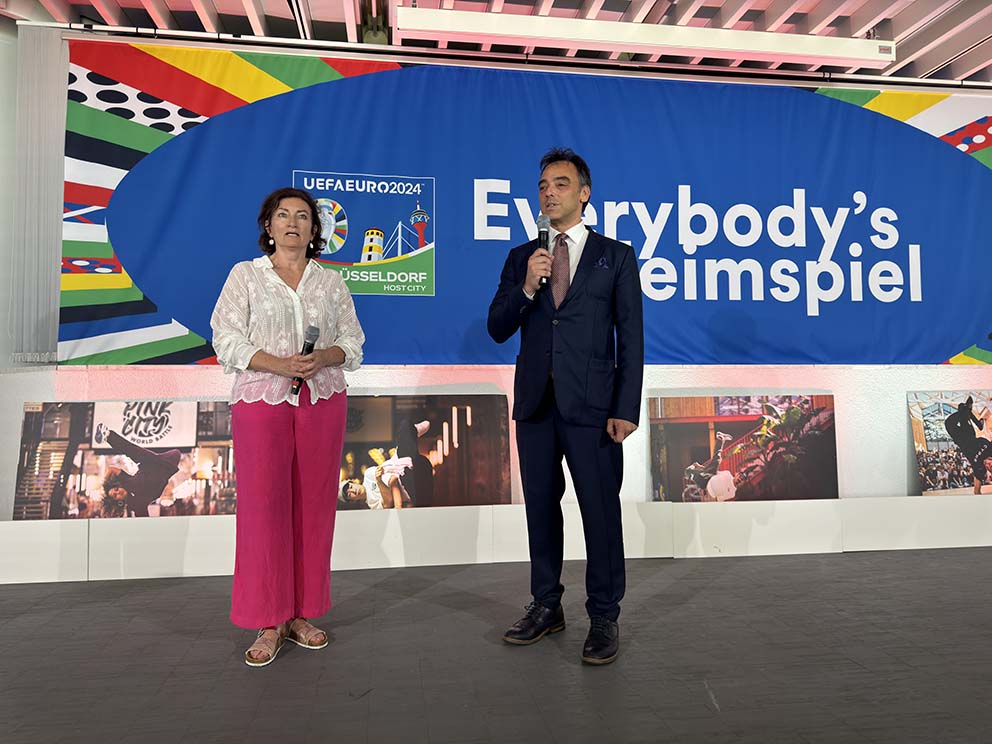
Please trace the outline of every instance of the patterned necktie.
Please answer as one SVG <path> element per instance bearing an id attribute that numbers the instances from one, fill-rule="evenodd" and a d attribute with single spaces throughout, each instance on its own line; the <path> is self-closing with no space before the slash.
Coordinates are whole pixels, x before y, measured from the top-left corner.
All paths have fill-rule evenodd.
<path id="1" fill-rule="evenodd" d="M 552 297 L 556 308 L 560 306 L 568 290 L 570 282 L 570 269 L 567 236 L 563 233 L 559 233 L 555 240 L 551 271 L 551 281 Z"/>

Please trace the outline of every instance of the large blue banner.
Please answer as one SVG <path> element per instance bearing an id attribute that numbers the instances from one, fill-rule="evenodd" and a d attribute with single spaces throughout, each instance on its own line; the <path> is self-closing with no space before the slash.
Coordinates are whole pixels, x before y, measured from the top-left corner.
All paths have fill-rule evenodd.
<path id="1" fill-rule="evenodd" d="M 992 171 L 966 147 L 950 145 L 938 127 L 921 128 L 846 101 L 800 89 L 442 67 L 410 67 L 310 85 L 217 114 L 143 156 L 116 187 L 106 209 L 107 238 L 132 280 L 165 316 L 209 340 L 209 314 L 231 265 L 258 255 L 255 220 L 260 202 L 275 187 L 291 184 L 308 189 L 319 199 L 329 241 L 325 264 L 348 279 L 367 336 L 365 363 L 480 364 L 513 362 L 517 343 L 498 346 L 485 333 L 486 313 L 508 250 L 536 235 L 538 160 L 550 146 L 570 146 L 589 161 L 594 182 L 585 221 L 594 230 L 631 244 L 639 257 L 648 364 L 982 362 L 992 321 L 992 294 L 984 289 L 992 269 Z M 968 139 L 976 149 L 985 134 Z"/>

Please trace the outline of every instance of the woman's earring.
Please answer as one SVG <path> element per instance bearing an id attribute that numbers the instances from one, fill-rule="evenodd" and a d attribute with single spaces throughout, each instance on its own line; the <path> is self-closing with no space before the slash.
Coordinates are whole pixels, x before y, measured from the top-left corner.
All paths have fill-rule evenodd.
<path id="1" fill-rule="evenodd" d="M 313 248 L 313 243 L 312 241 L 308 244 L 308 248 L 311 249 Z"/>
<path id="2" fill-rule="evenodd" d="M 274 245 L 274 240 L 271 236 L 268 240 L 268 244 L 271 246 L 272 245 Z"/>

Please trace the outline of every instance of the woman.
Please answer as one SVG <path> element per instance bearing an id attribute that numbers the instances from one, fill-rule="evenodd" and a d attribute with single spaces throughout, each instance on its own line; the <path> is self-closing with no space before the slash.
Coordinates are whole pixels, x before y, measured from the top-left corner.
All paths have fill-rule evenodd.
<path id="1" fill-rule="evenodd" d="M 109 464 L 109 473 L 104 483 L 104 516 L 144 517 L 149 515 L 149 506 L 162 495 L 171 478 L 178 472 L 182 455 L 179 449 L 172 449 L 158 454 L 136 444 L 98 423 L 95 435 L 97 442 L 104 440 L 117 452 L 132 460 L 139 468 L 134 474 L 130 474 L 111 464 L 117 462 L 112 458 Z"/>
<path id="2" fill-rule="evenodd" d="M 224 286 L 211 319 L 214 349 L 226 372 L 236 374 L 232 395 L 232 432 L 237 478 L 236 564 L 232 592 L 231 621 L 240 627 L 259 628 L 257 639 L 244 655 L 248 666 L 264 666 L 272 662 L 286 639 L 311 650 L 326 647 L 329 637 L 306 620 L 326 613 L 331 605 L 329 568 L 339 471 L 347 410 L 344 371 L 360 367 L 364 337 L 349 290 L 338 272 L 324 269 L 312 259 L 320 254 L 323 242 L 318 208 L 311 196 L 303 190 L 282 188 L 265 198 L 258 217 L 260 247 L 265 256 L 235 264 Z M 310 324 L 321 331 L 312 354 L 300 355 L 305 329 Z M 297 377 L 305 381 L 297 396 L 291 393 L 292 380 Z"/>

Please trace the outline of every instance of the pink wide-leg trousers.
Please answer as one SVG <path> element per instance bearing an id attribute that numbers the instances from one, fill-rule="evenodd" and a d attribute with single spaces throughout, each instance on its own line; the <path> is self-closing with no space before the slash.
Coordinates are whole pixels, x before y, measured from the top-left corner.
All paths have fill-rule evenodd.
<path id="1" fill-rule="evenodd" d="M 254 628 L 274 626 L 294 617 L 320 617 L 330 609 L 330 562 L 347 407 L 346 393 L 342 392 L 312 404 L 305 385 L 298 405 L 236 402 L 232 407 L 232 432 L 237 480 L 236 557 L 230 618 L 237 627 Z"/>

